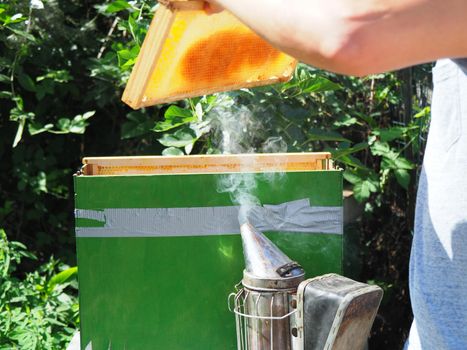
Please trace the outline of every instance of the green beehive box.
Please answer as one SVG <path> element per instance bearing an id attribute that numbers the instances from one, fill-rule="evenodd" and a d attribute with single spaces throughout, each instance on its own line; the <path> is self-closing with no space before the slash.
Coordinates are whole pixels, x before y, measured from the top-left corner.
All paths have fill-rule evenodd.
<path id="1" fill-rule="evenodd" d="M 149 349 L 189 350 L 200 349 L 236 349 L 235 321 L 227 306 L 227 298 L 241 278 L 244 264 L 237 219 L 238 207 L 230 194 L 219 190 L 219 182 L 230 174 L 253 174 L 257 185 L 251 192 L 264 205 L 281 205 L 305 201 L 310 204 L 310 212 L 316 211 L 315 223 L 306 229 L 293 229 L 291 233 L 273 229 L 265 233 L 290 257 L 301 264 L 309 277 L 335 272 L 342 273 L 342 173 L 334 169 L 327 153 L 310 153 L 306 154 L 284 154 L 221 156 L 85 158 L 83 169 L 75 178 L 75 205 L 81 329 L 81 350 Z"/>

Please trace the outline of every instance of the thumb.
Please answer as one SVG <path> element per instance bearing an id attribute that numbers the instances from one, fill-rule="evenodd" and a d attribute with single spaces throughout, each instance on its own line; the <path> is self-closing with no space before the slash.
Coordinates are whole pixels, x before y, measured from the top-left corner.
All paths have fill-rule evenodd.
<path id="1" fill-rule="evenodd" d="M 215 14 L 220 12 L 224 9 L 220 6 L 210 2 L 206 1 L 204 3 L 204 9 L 207 14 L 212 15 L 210 14 Z"/>

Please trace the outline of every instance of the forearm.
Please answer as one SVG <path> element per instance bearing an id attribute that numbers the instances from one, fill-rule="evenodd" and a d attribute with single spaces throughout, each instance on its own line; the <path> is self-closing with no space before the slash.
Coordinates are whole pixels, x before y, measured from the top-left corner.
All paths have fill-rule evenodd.
<path id="1" fill-rule="evenodd" d="M 330 17 L 326 13 L 330 10 L 330 6 L 320 7 L 318 11 L 312 11 L 313 5 L 307 1 L 295 0 L 209 0 L 209 1 L 230 11 L 251 28 L 281 50 L 294 56 L 307 63 L 312 63 L 317 66 L 324 66 L 330 61 L 326 57 L 326 51 L 331 51 L 332 40 L 338 37 L 337 28 L 332 31 L 327 27 L 331 22 L 325 19 Z M 311 2 L 317 3 L 313 0 Z"/>
<path id="2" fill-rule="evenodd" d="M 229 10 L 254 30 L 280 49 L 311 65 L 342 73 L 359 75 L 390 70 L 443 57 L 454 57 L 467 56 L 467 1 L 462 0 L 271 0 L 208 0 Z"/>

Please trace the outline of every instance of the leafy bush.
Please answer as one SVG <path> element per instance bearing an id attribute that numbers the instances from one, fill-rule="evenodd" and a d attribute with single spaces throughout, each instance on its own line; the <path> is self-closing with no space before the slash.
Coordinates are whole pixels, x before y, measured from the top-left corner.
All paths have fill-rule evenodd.
<path id="1" fill-rule="evenodd" d="M 75 331 L 79 320 L 78 315 L 78 304 L 76 296 L 77 284 L 76 277 L 77 267 L 69 268 L 53 258 L 33 272 L 23 273 L 18 272 L 23 258 L 36 259 L 34 255 L 27 251 L 25 246 L 19 242 L 9 241 L 4 230 L 0 228 L 0 349 L 42 350 L 49 349 L 64 349 Z"/>

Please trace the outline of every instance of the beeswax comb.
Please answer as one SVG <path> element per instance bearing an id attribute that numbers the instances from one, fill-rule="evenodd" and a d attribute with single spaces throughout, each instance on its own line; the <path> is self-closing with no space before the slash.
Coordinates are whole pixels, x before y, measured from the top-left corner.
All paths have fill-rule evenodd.
<path id="1" fill-rule="evenodd" d="M 134 109 L 219 92 L 270 84 L 290 80 L 297 63 L 295 59 L 279 51 L 243 24 L 228 11 L 211 14 L 205 13 L 203 1 L 190 0 L 160 1 L 123 95 L 122 100 Z"/>

